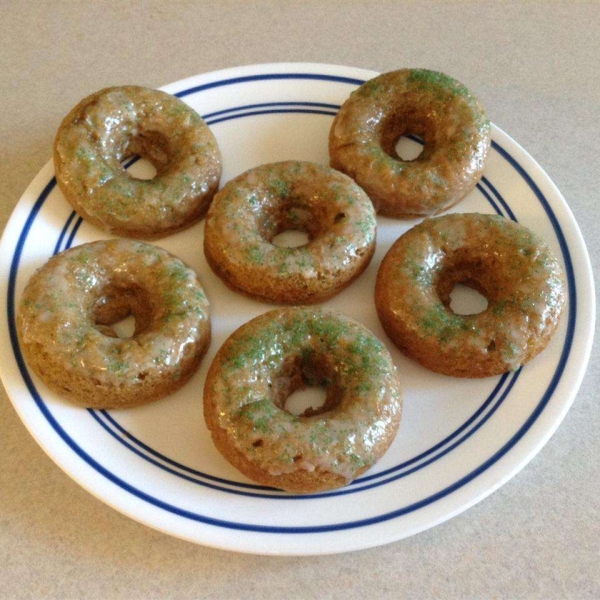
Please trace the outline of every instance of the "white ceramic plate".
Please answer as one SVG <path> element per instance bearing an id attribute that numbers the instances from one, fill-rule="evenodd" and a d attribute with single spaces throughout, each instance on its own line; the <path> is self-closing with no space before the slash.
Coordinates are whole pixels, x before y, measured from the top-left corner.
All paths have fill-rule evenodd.
<path id="1" fill-rule="evenodd" d="M 122 411 L 85 410 L 68 405 L 50 391 L 29 370 L 22 357 L 15 332 L 15 308 L 26 281 L 54 252 L 107 235 L 78 218 L 57 188 L 52 165 L 48 163 L 25 192 L 7 226 L 0 247 L 1 298 L 8 303 L 0 331 L 2 380 L 20 417 L 40 445 L 65 472 L 98 498 L 136 520 L 178 537 L 219 548 L 266 554 L 315 554 L 348 551 L 395 541 L 436 525 L 475 504 L 516 474 L 540 449 L 556 429 L 573 400 L 588 362 L 594 326 L 594 294 L 588 256 L 580 232 L 563 197 L 535 161 L 506 134 L 494 127 L 492 149 L 482 182 L 455 211 L 498 213 L 528 226 L 546 239 L 562 261 L 568 281 L 568 303 L 559 330 L 547 349 L 519 371 L 484 380 L 459 380 L 431 373 L 400 354 L 387 339 L 378 321 L 372 299 L 377 266 L 393 241 L 415 223 L 379 218 L 377 253 L 368 269 L 355 283 L 326 305 L 359 319 L 386 342 L 396 361 L 405 391 L 405 409 L 399 435 L 386 455 L 372 470 L 345 488 L 312 496 L 295 496 L 254 485 L 232 467 L 216 452 L 202 418 L 202 388 L 208 365 L 227 336 L 245 321 L 274 307 L 231 293 L 209 269 L 202 252 L 203 224 L 157 242 L 195 267 L 205 287 L 212 308 L 213 342 L 200 370 L 181 392 L 145 407 Z M 250 167 L 273 161 L 296 158 L 328 164 L 327 138 L 332 118 L 352 89 L 377 73 L 351 68 L 317 64 L 278 64 L 241 67 L 192 77 L 163 88 L 183 98 L 207 120 L 218 140 L 224 159 L 223 183 Z M 131 167 L 141 173 L 149 167 L 141 161 Z"/>

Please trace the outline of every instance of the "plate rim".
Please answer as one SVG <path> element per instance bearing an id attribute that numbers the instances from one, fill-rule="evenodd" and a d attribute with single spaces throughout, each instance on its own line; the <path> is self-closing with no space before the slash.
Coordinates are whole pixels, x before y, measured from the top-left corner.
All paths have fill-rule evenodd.
<path id="1" fill-rule="evenodd" d="M 516 463 L 515 467 L 504 475 L 496 484 L 475 495 L 469 503 L 463 504 L 456 510 L 415 530 L 389 540 L 368 545 L 361 543 L 354 546 L 320 552 L 311 551 L 289 552 L 283 551 L 265 552 L 269 554 L 299 555 L 342 552 L 374 546 L 400 539 L 436 525 L 462 512 L 489 495 L 524 467 L 537 453 L 554 433 L 573 402 L 585 373 L 593 339 L 595 314 L 595 297 L 591 267 L 586 246 L 576 221 L 569 206 L 556 186 L 531 155 L 501 129 L 496 127 L 497 131 L 518 153 L 529 161 L 543 178 L 545 184 L 550 184 L 554 195 L 558 199 L 561 210 L 566 210 L 567 221 L 573 230 L 570 234 L 576 237 L 586 263 L 581 271 L 587 275 L 584 282 L 589 286 L 591 317 L 584 346 L 580 351 L 584 359 L 579 361 L 575 381 L 570 387 L 568 401 L 561 403 L 560 414 L 553 419 L 551 427 L 547 428 L 532 449 Z M 377 74 L 373 72 L 353 67 L 315 63 L 267 63 L 231 68 L 193 76 L 165 86 L 161 89 L 185 88 L 190 83 L 206 78 L 216 81 L 226 76 L 267 71 L 279 71 L 291 74 L 299 69 L 302 74 L 314 70 L 321 72 L 333 69 L 335 75 L 352 73 L 367 78 Z M 193 536 L 179 535 L 166 527 L 162 527 L 141 517 L 136 513 L 115 502 L 111 502 L 107 495 L 84 483 L 68 465 L 63 465 L 47 446 L 47 440 L 42 440 L 32 429 L 29 422 L 21 412 L 18 401 L 13 396 L 5 382 L 6 373 L 3 360 L 0 374 L 8 396 L 24 424 L 37 442 L 56 464 L 81 486 L 108 505 L 136 520 L 165 533 L 217 548 L 240 551 L 240 548 L 225 544 L 221 545 L 213 540 L 199 540 Z M 24 196 L 28 196 L 35 189 L 48 180 L 48 172 L 52 181 L 53 171 L 51 159 L 40 171 L 29 185 L 13 211 L 0 241 L 0 255 L 2 255 L 14 228 L 10 226 L 21 216 L 20 204 Z M 4 320 L 1 332 L 5 334 L 6 320 Z M 2 292 L 6 288 L 3 281 Z M 259 552 L 247 549 L 242 551 Z M 582 282 L 578 278 L 577 285 Z"/>

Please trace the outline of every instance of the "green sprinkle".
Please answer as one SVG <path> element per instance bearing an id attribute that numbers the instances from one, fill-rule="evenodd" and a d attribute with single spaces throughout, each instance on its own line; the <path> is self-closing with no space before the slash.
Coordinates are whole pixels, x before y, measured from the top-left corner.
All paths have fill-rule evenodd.
<path id="1" fill-rule="evenodd" d="M 289 193 L 288 187 L 287 183 L 282 180 L 272 180 L 271 185 L 277 194 L 282 197 L 287 197 Z"/>
<path id="2" fill-rule="evenodd" d="M 422 69 L 411 69 L 408 82 L 419 84 L 420 89 L 441 93 L 448 92 L 459 95 L 466 96 L 470 95 L 467 88 L 454 79 L 442 73 L 434 71 Z"/>
<path id="3" fill-rule="evenodd" d="M 378 94 L 383 90 L 383 86 L 380 82 L 374 79 L 368 81 L 359 87 L 356 93 L 362 96 L 371 97 Z"/>
<path id="4" fill-rule="evenodd" d="M 258 246 L 251 246 L 247 248 L 247 255 L 250 261 L 256 264 L 262 265 L 264 261 L 264 251 Z"/>

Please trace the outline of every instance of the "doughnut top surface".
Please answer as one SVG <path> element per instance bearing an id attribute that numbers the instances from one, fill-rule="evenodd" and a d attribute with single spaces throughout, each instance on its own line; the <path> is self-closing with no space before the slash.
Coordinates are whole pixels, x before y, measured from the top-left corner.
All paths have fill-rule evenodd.
<path id="1" fill-rule="evenodd" d="M 210 337 L 210 324 L 207 299 L 194 271 L 170 253 L 152 244 L 121 239 L 95 242 L 75 247 L 53 257 L 35 273 L 28 283 L 21 298 L 18 316 L 19 339 L 29 363 L 50 387 L 62 395 L 84 406 L 123 406 L 141 403 L 173 391 L 190 375 L 207 348 Z M 135 331 L 131 337 L 121 339 L 110 326 L 129 315 L 135 317 Z"/>
<path id="2" fill-rule="evenodd" d="M 344 485 L 375 463 L 391 442 L 397 430 L 401 412 L 401 396 L 392 359 L 383 343 L 356 321 L 332 311 L 306 308 L 290 308 L 265 313 L 241 327 L 221 347 L 210 369 L 205 388 L 205 416 L 218 448 L 239 468 L 248 475 L 267 484 L 297 491 L 311 491 Z M 306 386 L 323 386 L 328 394 L 323 409 L 309 410 L 299 417 L 285 411 L 285 400 L 294 390 Z"/>
<path id="3" fill-rule="evenodd" d="M 352 177 L 368 194 L 380 214 L 393 217 L 428 216 L 447 209 L 464 198 L 480 179 L 489 149 L 491 127 L 479 102 L 464 85 L 442 73 L 421 69 L 404 69 L 383 74 L 368 81 L 355 90 L 341 108 L 331 127 L 329 142 L 331 165 Z M 401 160 L 395 148 L 400 136 L 417 135 L 424 141 L 424 148 L 420 155 L 412 161 Z"/>
<path id="4" fill-rule="evenodd" d="M 500 216 L 470 213 L 448 215 L 425 220 L 399 238 L 384 258 L 377 276 L 375 300 L 380 319 L 386 331 L 399 348 L 432 370 L 455 376 L 484 377 L 516 369 L 544 349 L 555 331 L 565 302 L 564 278 L 559 262 L 550 248 L 541 238 L 523 226 Z M 456 283 L 462 283 L 482 293 L 488 300 L 487 309 L 478 314 L 458 315 L 450 309 L 450 294 Z"/>
<path id="5" fill-rule="evenodd" d="M 351 283 L 368 266 L 375 248 L 376 226 L 375 214 L 369 198 L 349 177 L 326 166 L 304 161 L 283 161 L 253 168 L 230 181 L 216 195 L 206 220 L 204 246 L 208 263 L 227 285 L 249 296 L 263 301 L 290 304 L 306 304 L 324 301 Z M 277 246 L 272 242 L 275 235 L 288 230 L 299 230 L 308 233 L 308 243 L 294 248 Z"/>
<path id="6" fill-rule="evenodd" d="M 216 139 L 199 115 L 183 101 L 165 92 L 136 86 L 123 86 L 103 89 L 82 100 L 64 119 L 57 133 L 54 144 L 54 161 L 57 180 L 66 198 L 80 214 L 100 228 L 129 237 L 155 238 L 164 236 L 189 226 L 204 216 L 219 183 L 221 172 L 221 159 Z M 153 179 L 139 180 L 129 175 L 122 166 L 122 160 L 137 154 L 147 158 L 158 171 Z"/>

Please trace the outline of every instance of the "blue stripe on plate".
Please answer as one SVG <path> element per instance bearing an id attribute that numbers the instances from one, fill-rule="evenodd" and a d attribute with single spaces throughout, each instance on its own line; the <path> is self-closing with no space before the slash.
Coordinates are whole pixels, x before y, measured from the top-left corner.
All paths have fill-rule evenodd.
<path id="1" fill-rule="evenodd" d="M 71 223 L 76 215 L 76 211 L 72 211 L 65 224 L 59 236 L 53 252 L 53 255 L 57 254 L 60 250 L 62 242 Z"/>
<path id="2" fill-rule="evenodd" d="M 315 102 L 309 102 L 291 101 L 289 102 L 280 102 L 262 103 L 246 105 L 226 109 L 202 115 L 202 119 L 206 120 L 216 116 L 258 108 L 279 107 L 305 107 L 334 109 L 337 113 L 341 105 Z"/>
<path id="3" fill-rule="evenodd" d="M 340 76 L 303 73 L 275 73 L 271 74 L 244 76 L 221 80 L 193 87 L 183 91 L 173 94 L 180 98 L 210 89 L 231 85 L 256 81 L 275 80 L 314 80 L 343 83 L 358 86 L 366 82 L 364 80 Z"/>
<path id="4" fill-rule="evenodd" d="M 202 486 L 234 494 L 256 498 L 263 498 L 281 500 L 308 500 L 347 495 L 375 488 L 408 476 L 431 464 L 444 456 L 456 448 L 477 431 L 496 411 L 507 397 L 521 372 L 520 368 L 510 380 L 499 399 L 480 422 L 464 436 L 438 454 L 425 462 L 385 480 L 366 485 L 356 489 L 351 488 L 355 484 L 362 484 L 371 479 L 400 470 L 400 468 L 410 465 L 428 455 L 429 451 L 385 472 L 355 481 L 347 487 L 333 491 L 306 495 L 293 495 L 269 488 L 253 486 L 257 489 L 269 489 L 282 495 L 273 495 L 242 491 L 229 488 L 225 488 L 199 480 L 179 472 L 166 465 L 162 464 L 142 453 L 127 441 L 123 439 L 99 417 L 97 412 L 89 410 L 95 420 L 113 437 L 137 455 L 165 471 Z M 227 480 L 220 480 L 235 486 L 249 488 L 249 485 Z M 500 383 L 506 382 L 506 374 Z M 168 458 L 166 460 L 171 463 L 178 464 Z M 435 447 L 440 447 L 445 444 L 440 443 Z M 117 424 L 114 420 L 110 419 L 112 423 Z M 106 418 L 107 414 L 102 411 Z M 214 481 L 217 478 L 211 477 Z"/>
<path id="5" fill-rule="evenodd" d="M 513 212 L 506 201 L 503 198 L 497 190 L 492 184 L 486 177 L 482 177 L 482 182 L 486 184 L 489 188 L 493 195 L 497 198 L 498 202 L 502 205 L 510 219 L 516 222 L 518 222 Z M 494 147 L 494 141 L 491 146 Z"/>
<path id="6" fill-rule="evenodd" d="M 250 113 L 244 113 L 237 115 L 224 116 L 216 119 L 207 119 L 207 125 L 213 125 L 246 116 L 266 115 L 279 113 L 283 113 L 287 114 L 292 113 L 318 114 L 321 115 L 334 116 L 338 113 L 335 112 L 317 109 L 294 108 L 292 109 L 275 108 L 273 109 L 267 109 L 254 111 Z"/>
<path id="7" fill-rule="evenodd" d="M 343 490 L 324 492 L 319 494 L 294 496 L 287 494 L 283 496 L 275 496 L 271 494 L 246 494 L 254 497 L 292 499 L 308 499 L 350 494 L 380 486 L 413 473 L 445 456 L 449 451 L 455 449 L 471 436 L 490 418 L 503 402 L 516 381 L 521 371 L 519 370 L 513 375 L 501 396 L 496 403 L 492 405 L 496 395 L 508 378 L 508 374 L 503 375 L 494 390 L 478 410 L 462 425 L 454 432 L 430 449 L 396 466 L 379 473 L 356 480 Z M 201 485 L 205 485 L 204 480 L 189 477 L 195 475 L 234 487 L 238 487 L 246 489 L 267 490 L 277 494 L 284 494 L 281 490 L 218 478 L 195 470 L 170 459 L 146 445 L 126 430 L 105 411 L 95 411 L 88 409 L 96 421 L 112 436 L 124 445 L 149 462 L 170 473 Z M 427 461 L 394 477 L 376 483 L 366 487 L 354 488 L 368 481 L 398 472 L 424 459 L 442 448 L 468 428 L 490 405 L 491 409 L 478 424 L 457 442 Z M 213 485 L 207 486 L 227 493 L 232 491 L 230 487 L 220 488 Z M 190 474 L 182 474 L 172 469 L 169 464 Z M 154 458 L 162 459 L 167 465 L 159 463 Z M 134 442 L 138 447 L 133 449 L 130 442 Z M 147 452 L 153 456 L 143 455 L 142 450 Z M 126 436 L 126 440 L 120 437 L 119 432 Z M 103 416 L 105 421 L 99 418 L 99 414 Z"/>

